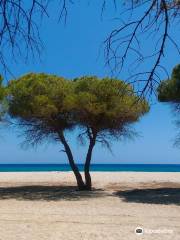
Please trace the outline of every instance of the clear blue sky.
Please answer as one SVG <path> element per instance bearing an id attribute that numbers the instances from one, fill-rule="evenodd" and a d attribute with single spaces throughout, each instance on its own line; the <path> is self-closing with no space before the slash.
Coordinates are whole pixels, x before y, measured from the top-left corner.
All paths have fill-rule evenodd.
<path id="1" fill-rule="evenodd" d="M 100 16 L 101 7 L 94 4 L 89 5 L 84 1 L 71 6 L 69 12 L 66 26 L 57 22 L 57 16 L 53 20 L 53 15 L 57 15 L 51 11 L 52 18 L 44 21 L 41 30 L 41 34 L 44 44 L 44 51 L 41 58 L 41 62 L 32 60 L 28 64 L 24 64 L 20 61 L 16 63 L 9 61 L 10 66 L 15 76 L 17 77 L 28 72 L 42 72 L 51 73 L 70 78 L 86 75 L 96 75 L 101 77 L 109 75 L 109 69 L 104 67 L 104 61 L 102 51 L 100 57 L 98 53 L 102 42 L 115 25 L 115 22 L 110 19 L 114 13 L 114 9 L 110 8 L 105 12 L 103 22 Z M 180 163 L 180 149 L 173 147 L 173 140 L 176 135 L 175 125 L 173 123 L 173 115 L 169 106 L 157 103 L 151 107 L 150 113 L 134 126 L 141 136 L 132 142 L 114 142 L 112 147 L 113 155 L 99 145 L 95 148 L 93 160 L 94 163 Z M 63 148 L 58 144 L 47 144 L 36 149 L 32 149 L 24 150 L 19 146 L 23 139 L 17 137 L 18 134 L 14 131 L 1 126 L 0 139 L 0 163 L 63 163 L 67 161 L 65 154 L 59 151 Z M 77 162 L 83 162 L 86 147 L 81 147 L 75 140 L 73 135 L 70 135 L 70 142 L 76 157 Z M 163 61 L 169 73 L 178 62 L 179 58 L 175 52 L 169 46 L 168 53 L 168 57 Z M 144 42 L 144 50 L 151 44 L 148 40 Z M 126 78 L 126 71 L 119 77 L 122 79 Z M 177 31 L 172 34 L 178 34 Z"/>

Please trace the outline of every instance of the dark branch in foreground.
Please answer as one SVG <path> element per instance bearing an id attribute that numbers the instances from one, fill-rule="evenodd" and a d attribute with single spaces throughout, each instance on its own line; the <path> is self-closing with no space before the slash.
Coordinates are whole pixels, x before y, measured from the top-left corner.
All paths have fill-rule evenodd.
<path id="1" fill-rule="evenodd" d="M 1 0 L 0 3 L 0 58 L 1 70 L 4 70 L 10 72 L 9 67 L 8 69 L 7 59 L 11 59 L 16 60 L 20 58 L 27 60 L 30 53 L 33 56 L 40 53 L 42 47 L 39 35 L 39 28 L 41 19 L 44 15 L 48 16 L 47 9 L 48 4 L 48 0 L 33 0 L 29 1 L 19 0 Z"/>
<path id="2" fill-rule="evenodd" d="M 104 42 L 105 50 L 105 62 L 110 68 L 113 75 L 119 74 L 123 68 L 128 69 L 129 73 L 127 81 L 132 84 L 139 95 L 145 97 L 147 94 L 156 92 L 156 88 L 160 81 L 160 72 L 168 75 L 166 70 L 162 63 L 163 58 L 166 54 L 167 45 L 172 44 L 177 52 L 180 53 L 180 51 L 177 40 L 172 35 L 172 29 L 179 23 L 180 9 L 180 0 L 128 0 L 119 2 L 115 0 L 108 1 L 102 0 L 100 5 L 101 16 L 108 8 L 111 3 L 117 11 L 121 10 L 121 12 L 115 20 L 120 22 L 116 28 L 112 31 Z M 48 7 L 50 2 L 54 3 L 57 1 L 43 0 L 32 0 L 28 1 L 22 0 L 0 0 L 0 60 L 1 68 L 8 71 L 7 59 L 11 59 L 16 60 L 20 58 L 27 60 L 30 55 L 40 54 L 42 45 L 40 39 L 39 33 L 40 21 L 44 16 L 48 16 Z M 61 0 L 58 5 L 59 19 L 66 23 L 69 7 L 76 1 L 68 0 Z M 148 50 L 144 48 L 144 43 L 148 37 L 152 40 Z M 140 70 L 144 67 L 144 71 Z"/>
<path id="3" fill-rule="evenodd" d="M 133 59 L 129 67 L 129 72 L 130 76 L 128 80 L 132 85 L 133 83 L 138 94 L 143 97 L 156 92 L 156 88 L 160 81 L 160 71 L 165 73 L 167 75 L 166 69 L 161 65 L 162 59 L 165 55 L 166 47 L 168 42 L 172 43 L 177 51 L 180 53 L 178 44 L 174 38 L 170 34 L 172 26 L 174 26 L 179 18 L 180 12 L 180 1 L 154 0 L 135 1 L 126 1 L 125 8 L 121 16 L 126 13 L 126 17 L 129 12 L 130 18 L 125 20 L 119 19 L 121 23 L 120 27 L 113 30 L 106 40 L 104 41 L 105 47 L 105 54 L 106 64 L 110 67 L 112 74 L 116 73 L 119 74 L 127 63 L 127 59 Z M 150 54 L 145 53 L 149 50 L 143 49 L 144 41 L 151 36 L 152 39 L 152 45 L 150 48 Z M 143 72 L 140 69 L 145 62 L 148 66 L 148 70 Z M 141 10 L 142 14 L 135 17 L 137 9 Z"/>

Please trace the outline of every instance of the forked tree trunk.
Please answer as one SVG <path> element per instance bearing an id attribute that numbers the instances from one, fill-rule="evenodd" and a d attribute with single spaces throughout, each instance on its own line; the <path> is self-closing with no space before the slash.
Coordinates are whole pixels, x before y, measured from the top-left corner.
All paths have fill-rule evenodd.
<path id="1" fill-rule="evenodd" d="M 73 171 L 76 178 L 77 183 L 79 191 L 80 190 L 85 190 L 85 188 L 86 188 L 81 175 L 77 166 L 74 161 L 72 153 L 70 148 L 65 138 L 63 133 L 59 133 L 59 136 L 61 141 L 63 145 L 69 161 L 69 163 L 71 167 L 72 171 Z"/>
<path id="2" fill-rule="evenodd" d="M 85 186 L 86 190 L 90 190 L 92 189 L 92 185 L 90 171 L 90 165 L 92 156 L 92 152 L 95 145 L 96 136 L 95 136 L 91 138 L 90 137 L 90 141 L 88 150 L 87 154 L 84 168 L 85 180 Z"/>

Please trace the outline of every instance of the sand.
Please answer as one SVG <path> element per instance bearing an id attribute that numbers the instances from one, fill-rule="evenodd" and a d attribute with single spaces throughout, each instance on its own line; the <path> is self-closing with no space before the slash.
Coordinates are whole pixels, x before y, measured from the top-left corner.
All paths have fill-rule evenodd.
<path id="1" fill-rule="evenodd" d="M 77 240 L 101 240 L 99 239 L 108 240 L 147 239 L 180 240 L 180 173 L 161 173 L 107 172 L 103 172 L 92 173 L 93 185 L 95 190 L 91 192 L 79 192 L 75 190 L 75 184 L 74 177 L 71 172 L 53 172 L 49 173 L 0 173 L 0 240 Z M 134 231 L 137 226 L 143 227 L 144 233 L 140 236 L 136 235 Z"/>

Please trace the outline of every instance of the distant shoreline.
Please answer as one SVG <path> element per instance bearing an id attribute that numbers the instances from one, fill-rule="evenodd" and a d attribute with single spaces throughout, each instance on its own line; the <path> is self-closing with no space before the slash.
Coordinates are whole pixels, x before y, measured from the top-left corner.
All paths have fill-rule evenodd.
<path id="1" fill-rule="evenodd" d="M 94 172 L 180 172 L 180 164 L 92 164 L 91 167 L 91 171 Z M 71 170 L 69 164 L 42 164 L 36 163 L 38 164 L 0 164 L 0 172 L 70 172 Z M 83 164 L 77 164 L 80 171 L 83 171 Z"/>

